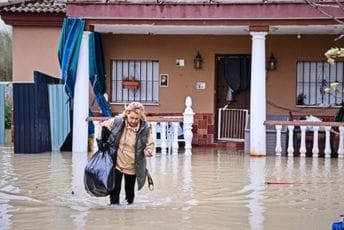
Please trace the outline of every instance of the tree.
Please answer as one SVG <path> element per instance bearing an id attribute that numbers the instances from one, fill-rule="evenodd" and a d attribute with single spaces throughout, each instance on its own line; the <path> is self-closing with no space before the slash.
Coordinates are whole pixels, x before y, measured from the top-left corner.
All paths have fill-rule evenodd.
<path id="1" fill-rule="evenodd" d="M 3 28 L 2 30 L 0 27 L 0 51 L 1 49 L 0 56 L 0 81 L 12 81 L 12 37 L 11 30 L 4 27 Z"/>
<path id="2" fill-rule="evenodd" d="M 326 1 L 322 0 L 305 0 L 305 2 L 309 4 L 311 6 L 316 9 L 321 13 L 331 19 L 335 20 L 338 24 L 343 25 L 344 25 L 344 20 L 342 19 L 344 16 L 344 5 L 343 1 L 337 0 L 330 1 L 330 0 Z M 325 51 L 325 55 L 329 63 L 333 64 L 334 63 L 336 58 L 343 57 L 344 57 L 344 48 L 340 48 L 336 47 L 337 48 L 330 48 L 326 53 Z M 339 9 L 343 13 L 342 17 L 335 16 L 330 13 L 327 9 L 331 9 L 329 8 L 334 8 Z M 334 40 L 338 40 L 343 38 L 344 36 L 344 30 L 343 33 Z M 328 4 L 330 3 L 337 3 L 335 4 Z"/>

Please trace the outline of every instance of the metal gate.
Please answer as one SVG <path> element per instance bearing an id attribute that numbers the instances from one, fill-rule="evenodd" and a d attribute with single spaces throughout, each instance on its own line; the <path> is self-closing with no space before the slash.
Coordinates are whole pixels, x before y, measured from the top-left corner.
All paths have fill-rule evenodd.
<path id="1" fill-rule="evenodd" d="M 217 139 L 221 141 L 244 141 L 245 139 L 245 126 L 248 121 L 248 110 L 244 109 L 229 109 L 225 107 L 223 108 L 218 109 L 218 122 Z"/>

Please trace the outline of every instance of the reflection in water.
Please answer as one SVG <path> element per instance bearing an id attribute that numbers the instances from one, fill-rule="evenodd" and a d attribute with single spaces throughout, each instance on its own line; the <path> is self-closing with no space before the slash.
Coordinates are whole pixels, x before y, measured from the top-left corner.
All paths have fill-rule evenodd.
<path id="1" fill-rule="evenodd" d="M 265 171 L 265 158 L 250 158 L 250 165 L 249 169 L 250 175 L 250 182 L 251 180 L 250 188 L 252 191 L 248 198 L 250 198 L 249 204 L 250 212 L 250 219 L 249 217 L 251 229 L 263 229 L 264 213 L 264 208 L 262 202 L 264 198 L 263 191 L 264 193 L 265 187 L 266 178 Z"/>
<path id="2" fill-rule="evenodd" d="M 240 152 L 201 147 L 193 149 L 193 154 L 189 157 L 181 153 L 175 156 L 158 154 L 146 162 L 154 181 L 154 190 L 150 192 L 146 186 L 140 191 L 136 191 L 135 203 L 131 205 L 124 204 L 124 190 L 121 195 L 121 205 L 110 207 L 108 197 L 92 197 L 86 193 L 83 184 L 83 174 L 87 159 L 87 154 L 65 152 L 65 153 L 56 152 L 39 154 L 13 154 L 12 148 L 0 149 L 0 229 L 111 229 L 115 228 L 124 229 L 235 229 L 271 230 L 284 229 L 329 229 L 332 223 L 338 219 L 339 215 L 344 213 L 342 202 L 344 192 L 344 159 L 304 158 L 278 157 L 252 158 Z M 281 182 L 269 185 L 265 182 Z"/>
<path id="3" fill-rule="evenodd" d="M 249 220 L 251 228 L 257 230 L 263 229 L 264 213 L 263 201 L 264 197 L 263 193 L 265 189 L 265 184 L 266 180 L 265 175 L 265 170 L 266 158 L 258 158 L 252 157 L 254 158 L 250 158 L 249 172 L 250 180 L 250 184 L 246 186 L 246 189 L 250 191 L 250 193 L 247 197 L 249 198 L 249 202 L 248 206 L 250 210 L 250 215 Z"/>
<path id="4" fill-rule="evenodd" d="M 0 174 L 1 178 L 0 183 L 0 226 L 4 228 L 5 229 L 9 229 L 11 225 L 11 224 L 10 220 L 11 216 L 8 212 L 8 210 L 13 207 L 12 206 L 8 204 L 10 200 L 10 193 L 13 192 L 11 193 L 19 192 L 17 187 L 15 187 L 15 182 L 16 178 L 13 171 L 13 166 L 11 163 L 11 158 L 9 152 L 8 154 L 9 149 L 3 149 L 4 153 L 2 154 L 1 155 Z"/>
<path id="5" fill-rule="evenodd" d="M 73 184 L 72 191 L 72 195 L 74 196 L 74 200 L 77 201 L 81 201 L 86 200 L 84 191 L 83 193 L 84 187 L 83 179 L 84 175 L 84 170 L 87 163 L 87 153 L 81 153 L 73 152 L 72 155 L 72 186 Z M 77 211 L 76 214 L 72 215 L 74 223 L 74 225 L 80 228 L 82 228 L 86 227 L 86 219 L 88 212 L 87 213 L 88 208 L 84 207 L 80 204 L 81 205 L 75 205 L 71 207 L 73 208 Z"/>

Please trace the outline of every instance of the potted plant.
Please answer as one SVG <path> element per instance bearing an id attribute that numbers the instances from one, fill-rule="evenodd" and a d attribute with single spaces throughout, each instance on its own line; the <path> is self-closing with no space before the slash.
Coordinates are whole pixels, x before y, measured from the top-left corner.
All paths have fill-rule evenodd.
<path id="1" fill-rule="evenodd" d="M 300 93 L 299 95 L 298 93 L 297 100 L 297 105 L 304 105 L 304 101 L 306 98 L 307 97 L 304 93 Z"/>
<path id="2" fill-rule="evenodd" d="M 129 77 L 125 77 L 127 78 L 124 78 L 122 83 L 122 87 L 126 89 L 138 89 L 140 84 L 140 81 L 139 81 L 135 79 L 130 79 Z"/>

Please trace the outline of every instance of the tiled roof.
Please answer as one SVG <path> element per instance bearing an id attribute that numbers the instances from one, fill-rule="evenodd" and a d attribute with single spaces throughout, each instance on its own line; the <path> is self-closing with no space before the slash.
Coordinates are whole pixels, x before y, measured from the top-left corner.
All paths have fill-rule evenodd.
<path id="1" fill-rule="evenodd" d="M 60 1 L 52 0 L 23 0 L 21 1 L 17 1 L 9 2 L 7 5 L 0 7 L 0 12 L 22 13 L 64 13 L 66 12 L 65 8 L 65 4 L 63 1 L 59 0 Z"/>

